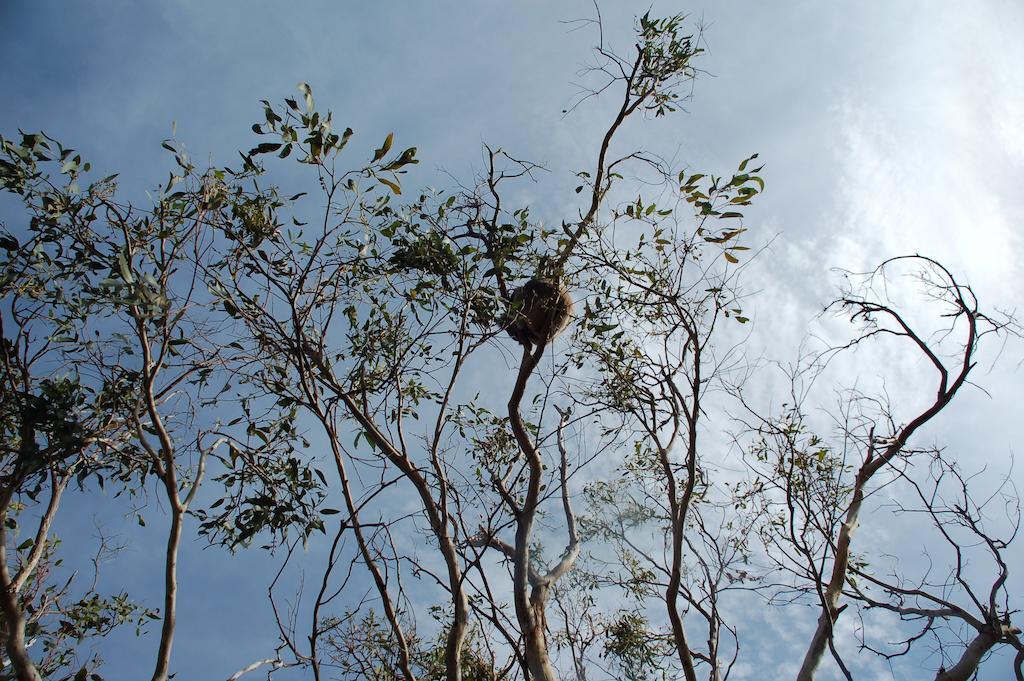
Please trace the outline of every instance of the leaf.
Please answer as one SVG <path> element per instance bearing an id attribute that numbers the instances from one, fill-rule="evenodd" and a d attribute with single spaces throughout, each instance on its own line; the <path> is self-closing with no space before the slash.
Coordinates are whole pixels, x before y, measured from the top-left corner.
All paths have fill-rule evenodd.
<path id="1" fill-rule="evenodd" d="M 134 280 L 129 267 L 127 261 L 122 253 L 118 253 L 117 257 L 119 269 L 123 280 L 128 284 L 133 284 Z"/>
<path id="2" fill-rule="evenodd" d="M 300 82 L 297 86 L 304 96 L 304 101 L 307 111 L 312 111 L 314 105 L 311 88 L 306 82 Z"/>
<path id="3" fill-rule="evenodd" d="M 740 261 L 734 256 L 728 252 L 724 252 L 723 254 L 726 260 L 731 263 L 736 264 Z"/>
<path id="4" fill-rule="evenodd" d="M 381 147 L 375 150 L 373 160 L 373 162 L 378 161 L 386 155 L 391 148 L 394 134 L 393 132 L 388 134 Z"/>
<path id="5" fill-rule="evenodd" d="M 283 145 L 280 143 L 272 143 L 268 142 L 266 143 L 262 143 L 258 145 L 250 151 L 250 155 L 262 154 L 276 151 Z"/>
<path id="6" fill-rule="evenodd" d="M 390 188 L 394 194 L 399 195 L 401 194 L 400 186 L 396 183 L 386 179 L 378 177 L 378 181 Z"/>
<path id="7" fill-rule="evenodd" d="M 392 170 L 411 164 L 418 164 L 419 160 L 415 158 L 417 147 L 411 147 L 404 150 L 399 157 L 399 158 L 385 166 L 384 170 Z"/>

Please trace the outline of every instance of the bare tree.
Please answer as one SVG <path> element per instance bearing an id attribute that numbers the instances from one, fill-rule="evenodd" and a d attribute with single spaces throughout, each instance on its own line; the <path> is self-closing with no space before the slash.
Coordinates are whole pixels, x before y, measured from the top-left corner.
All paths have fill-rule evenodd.
<path id="1" fill-rule="evenodd" d="M 853 564 L 845 593 L 865 610 L 889 611 L 908 623 L 920 625 L 915 632 L 899 645 L 880 648 L 864 640 L 862 645 L 889 660 L 909 653 L 918 642 L 928 637 L 934 640 L 942 661 L 935 681 L 964 681 L 973 678 L 986 655 L 1000 645 L 1012 646 L 1017 652 L 1013 667 L 1017 679 L 1022 678 L 1024 657 L 1019 627 L 1011 623 L 1015 611 L 1007 585 L 1010 570 L 1004 553 L 1020 528 L 1020 501 L 1008 477 L 995 490 L 978 500 L 977 476 L 964 477 L 957 465 L 940 450 L 931 451 L 923 483 L 910 477 L 921 465 L 902 473 L 897 484 L 904 483 L 912 492 L 904 502 L 899 495 L 889 504 L 895 516 L 926 516 L 941 541 L 934 549 L 926 549 L 927 567 L 919 576 L 910 577 L 904 563 L 893 554 L 891 573 L 882 576 L 878 568 Z M 998 533 L 989 528 L 989 517 L 1002 522 L 1006 530 Z"/>
<path id="2" fill-rule="evenodd" d="M 847 606 L 840 603 L 852 575 L 861 569 L 851 546 L 867 499 L 924 451 L 912 445 L 914 434 L 948 407 L 978 361 L 979 349 L 989 337 L 1019 332 L 1013 319 L 982 311 L 970 287 L 959 282 L 952 273 L 936 261 L 923 256 L 908 256 L 887 260 L 874 271 L 862 277 L 833 305 L 862 326 L 862 333 L 848 343 L 822 356 L 826 362 L 837 353 L 873 340 L 897 339 L 912 350 L 934 373 L 935 387 L 923 408 L 906 416 L 897 415 L 886 399 L 853 391 L 842 401 L 843 411 L 836 417 L 840 441 L 833 445 L 811 432 L 801 406 L 799 391 L 795 391 L 785 413 L 777 419 L 763 419 L 754 426 L 761 439 L 753 449 L 753 469 L 759 474 L 752 488 L 766 501 L 762 531 L 768 555 L 778 570 L 797 578 L 793 586 L 799 592 L 815 594 L 822 611 L 797 678 L 802 681 L 812 679 L 827 649 L 847 679 L 853 676 L 834 645 L 835 622 Z M 910 315 L 888 300 L 889 275 L 902 264 L 915 268 L 915 279 L 938 312 L 942 327 L 930 333 L 915 326 Z"/>

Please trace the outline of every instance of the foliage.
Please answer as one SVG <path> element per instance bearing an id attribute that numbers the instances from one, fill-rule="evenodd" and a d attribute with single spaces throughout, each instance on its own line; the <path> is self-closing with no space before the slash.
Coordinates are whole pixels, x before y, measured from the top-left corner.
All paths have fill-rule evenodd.
<path id="1" fill-rule="evenodd" d="M 271 657 L 242 669 L 301 667 L 315 678 L 470 679 L 578 677 L 725 679 L 736 669 L 743 625 L 731 618 L 752 591 L 774 606 L 789 600 L 813 604 L 819 614 L 798 679 L 811 679 L 827 654 L 849 676 L 834 626 L 850 603 L 926 625 L 951 669 L 974 674 L 987 652 L 1002 644 L 1023 651 L 1006 580 L 1007 536 L 989 530 L 960 470 L 932 451 L 931 496 L 922 482 L 917 431 L 949 407 L 990 337 L 1020 335 L 1015 320 L 982 309 L 971 290 L 939 263 L 917 255 L 888 261 L 835 303 L 858 329 L 851 342 L 816 356 L 806 371 L 816 378 L 834 356 L 874 340 L 900 342 L 935 373 L 926 408 L 903 416 L 874 393 L 843 392 L 835 434 L 819 432 L 799 397 L 768 413 L 753 406 L 744 385 L 758 375 L 742 351 L 752 315 L 739 278 L 752 252 L 745 213 L 766 187 L 756 153 L 723 172 L 675 168 L 643 150 L 619 152 L 621 128 L 632 117 L 662 117 L 683 107 L 702 51 L 683 18 L 643 15 L 636 26 L 636 51 L 627 58 L 599 45 L 586 98 L 612 90 L 619 99 L 598 144 L 595 166 L 579 171 L 572 217 L 544 221 L 517 200 L 516 182 L 534 177 L 540 166 L 485 145 L 486 166 L 470 186 L 414 193 L 402 184 L 418 153 L 389 134 L 363 158 L 348 147 L 355 134 L 317 106 L 308 83 L 280 104 L 264 100 L 256 140 L 236 167 L 197 168 L 177 140 L 163 142 L 174 169 L 142 208 L 120 197 L 116 175 L 93 181 L 82 156 L 41 133 L 0 140 L 0 188 L 20 200 L 27 224 L 0 232 L 0 362 L 0 558 L 7 679 L 96 675 L 99 659 L 78 660 L 79 644 L 123 624 L 161 623 L 153 679 L 170 678 L 178 589 L 176 559 L 190 516 L 206 540 L 238 551 L 257 543 L 281 564 L 268 590 L 280 641 Z M 66 489 L 84 498 L 108 484 L 139 521 L 154 490 L 169 514 L 160 609 L 64 583 L 51 526 Z M 880 487 L 902 482 L 952 550 L 955 578 L 941 584 L 880 576 L 871 555 L 852 549 L 856 529 Z M 541 276 L 570 291 L 579 311 L 567 335 L 520 349 L 505 334 L 519 285 Z M 930 335 L 878 290 L 909 264 L 945 326 Z M 965 542 L 951 537 L 954 525 L 995 565 L 995 581 L 980 588 L 963 567 Z M 278 187 L 296 166 L 316 196 Z M 722 473 L 729 446 L 741 449 L 739 478 Z M 742 413 L 731 443 L 722 422 L 733 409 Z M 943 505 L 934 490 L 953 485 L 959 501 Z M 320 559 L 308 589 L 306 550 Z M 976 637 L 965 646 L 951 636 L 962 629 Z"/>

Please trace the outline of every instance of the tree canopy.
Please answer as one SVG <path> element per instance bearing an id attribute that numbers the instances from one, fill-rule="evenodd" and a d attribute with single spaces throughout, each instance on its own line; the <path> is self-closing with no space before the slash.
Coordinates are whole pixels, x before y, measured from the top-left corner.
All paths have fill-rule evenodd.
<path id="1" fill-rule="evenodd" d="M 921 670 L 941 681 L 971 678 L 988 664 L 1024 679 L 1024 653 L 1008 556 L 1021 516 L 1010 470 L 989 471 L 930 439 L 928 427 L 956 413 L 959 396 L 985 383 L 978 366 L 1022 333 L 1013 315 L 984 305 L 963 274 L 924 254 L 894 254 L 866 272 L 848 272 L 823 314 L 844 324 L 841 339 L 793 349 L 796 363 L 776 365 L 748 352 L 759 283 L 749 281 L 749 262 L 773 258 L 751 219 L 771 173 L 754 151 L 723 168 L 680 167 L 656 150 L 631 147 L 625 128 L 681 113 L 706 58 L 699 29 L 684 16 L 639 16 L 632 43 L 615 47 L 600 35 L 569 116 L 598 100 L 614 103 L 590 154 L 559 214 L 538 215 L 520 188 L 545 181 L 546 167 L 488 143 L 477 175 L 420 189 L 406 181 L 421 155 L 397 130 L 363 156 L 348 147 L 358 134 L 319 105 L 305 82 L 294 97 L 263 101 L 253 144 L 228 165 L 199 165 L 176 138 L 163 141 L 171 171 L 143 202 L 121 197 L 118 175 L 99 178 L 81 154 L 41 131 L 0 136 L 0 189 L 20 207 L 0 234 L 0 584 L 3 679 L 103 679 L 103 643 L 119 628 L 151 633 L 152 656 L 138 664 L 157 681 L 172 677 L 182 631 L 193 623 L 179 615 L 179 599 L 205 577 L 179 569 L 182 541 L 202 541 L 231 565 L 254 552 L 273 567 L 265 587 L 276 643 L 257 659 L 236 659 L 234 676 L 329 679 L 747 679 L 754 664 L 786 666 L 798 679 L 854 677 L 867 658 Z M 161 575 L 157 601 L 99 587 L 98 574 L 125 548 L 101 533 L 91 555 L 68 555 L 53 528 L 64 504 L 110 493 L 131 522 L 166 517 L 147 537 L 147 570 Z M 886 545 L 887 524 L 902 522 L 926 538 L 924 559 Z M 509 334 L 523 318 L 544 327 L 560 303 L 569 326 Z M 852 363 L 865 383 L 839 384 L 832 368 Z M 891 369 L 895 387 L 871 381 Z"/>

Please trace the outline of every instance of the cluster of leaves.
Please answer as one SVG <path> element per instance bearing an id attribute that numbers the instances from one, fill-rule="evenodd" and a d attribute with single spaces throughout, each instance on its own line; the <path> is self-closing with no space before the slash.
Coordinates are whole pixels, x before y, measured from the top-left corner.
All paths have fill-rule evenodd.
<path id="1" fill-rule="evenodd" d="M 639 43 L 637 47 L 641 55 L 638 77 L 633 85 L 635 95 L 646 94 L 651 98 L 644 107 L 658 117 L 676 111 L 682 94 L 679 87 L 680 82 L 693 78 L 697 72 L 690 62 L 704 51 L 696 45 L 694 36 L 680 34 L 686 17 L 682 15 L 653 19 L 648 11 L 639 20 Z"/>
<path id="2" fill-rule="evenodd" d="M 268 534 L 271 544 L 287 539 L 289 532 L 297 531 L 305 541 L 314 532 L 325 532 L 323 516 L 338 513 L 334 510 L 322 507 L 327 483 L 323 473 L 295 454 L 285 455 L 280 450 L 268 448 L 241 449 L 231 443 L 228 456 L 218 457 L 225 470 L 214 478 L 223 488 L 223 495 L 211 503 L 207 509 L 197 509 L 194 513 L 200 522 L 200 533 L 231 547 L 248 544 L 257 534 Z"/>
<path id="3" fill-rule="evenodd" d="M 337 666 L 342 679 L 366 679 L 370 681 L 400 681 L 404 678 L 399 670 L 397 646 L 391 629 L 372 609 L 361 615 L 354 612 L 348 613 L 344 618 L 325 621 L 321 628 L 329 633 L 325 638 L 328 655 Z M 444 681 L 447 677 L 445 646 L 445 634 L 443 631 L 433 639 L 411 635 L 409 641 L 411 665 L 417 679 L 428 681 Z M 498 671 L 480 640 L 481 632 L 473 630 L 467 638 L 462 663 L 462 678 L 466 681 L 483 681 L 494 678 Z"/>

